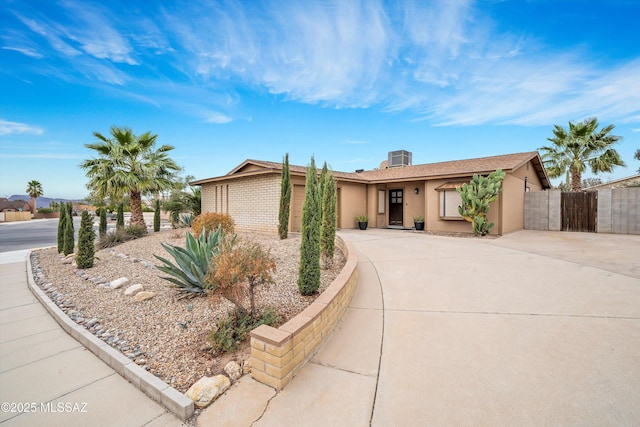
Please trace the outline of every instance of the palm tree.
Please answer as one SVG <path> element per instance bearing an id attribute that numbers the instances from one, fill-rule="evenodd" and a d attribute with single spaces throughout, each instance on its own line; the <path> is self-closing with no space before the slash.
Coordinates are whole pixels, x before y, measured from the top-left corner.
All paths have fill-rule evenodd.
<path id="1" fill-rule="evenodd" d="M 582 174 L 588 165 L 594 174 L 601 172 L 610 172 L 617 166 L 625 166 L 618 152 L 611 147 L 623 137 L 608 134 L 614 129 L 615 125 L 609 125 L 599 130 L 597 118 L 589 118 L 579 123 L 569 122 L 569 128 L 566 129 L 558 125 L 554 125 L 553 138 L 547 138 L 554 146 L 544 146 L 539 149 L 543 151 L 542 158 L 550 178 L 557 178 L 566 173 L 571 175 L 571 191 L 580 191 Z"/>
<path id="2" fill-rule="evenodd" d="M 154 194 L 171 187 L 180 168 L 166 153 L 175 148 L 169 145 L 163 145 L 155 150 L 156 135 L 147 132 L 139 136 L 135 135 L 131 129 L 112 126 L 110 130 L 112 138 L 108 138 L 97 132 L 92 133 L 99 141 L 92 144 L 85 144 L 85 147 L 96 151 L 99 157 L 84 161 L 80 166 L 84 169 L 89 180 L 87 187 L 96 197 L 117 199 L 128 193 L 130 204 L 131 214 L 130 225 L 138 224 L 146 227 L 142 209 L 142 194 Z"/>
<path id="3" fill-rule="evenodd" d="M 32 213 L 36 213 L 36 202 L 37 198 L 43 194 L 43 190 L 42 186 L 40 182 L 36 180 L 32 180 L 28 182 L 26 192 L 31 197 L 30 204 L 32 207 Z"/>

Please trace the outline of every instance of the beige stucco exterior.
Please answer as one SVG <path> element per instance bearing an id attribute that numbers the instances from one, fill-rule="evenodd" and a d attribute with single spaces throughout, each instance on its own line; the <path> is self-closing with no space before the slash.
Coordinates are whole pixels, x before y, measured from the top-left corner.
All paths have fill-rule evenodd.
<path id="1" fill-rule="evenodd" d="M 398 195 L 400 189 L 402 198 L 401 211 L 398 203 L 394 206 L 396 221 L 395 228 L 413 228 L 415 216 L 425 217 L 425 231 L 449 233 L 468 233 L 472 232 L 470 223 L 460 218 L 444 218 L 440 216 L 441 191 L 455 191 L 454 186 L 471 179 L 473 173 L 456 173 L 456 163 L 435 164 L 448 173 L 430 177 L 428 165 L 417 166 L 414 170 L 387 171 L 379 170 L 368 173 L 350 173 L 334 172 L 337 182 L 338 196 L 337 200 L 338 228 L 358 228 L 356 217 L 366 214 L 369 219 L 369 227 L 381 228 L 390 226 L 391 194 Z M 276 164 L 270 162 L 248 161 L 225 176 L 192 183 L 202 186 L 202 211 L 226 213 L 232 216 L 239 230 L 277 233 L 281 174 Z M 541 191 L 549 186 L 547 177 L 537 152 L 514 155 L 504 155 L 505 159 L 516 165 L 510 169 L 504 168 L 506 176 L 503 182 L 503 190 L 497 200 L 492 203 L 488 219 L 496 224 L 491 234 L 504 234 L 523 229 L 524 223 L 524 191 Z M 289 229 L 293 232 L 300 231 L 304 196 L 305 168 L 291 167 L 292 196 Z M 461 169 L 469 169 L 468 165 L 492 166 L 502 160 L 500 156 L 458 162 Z M 388 179 L 387 175 L 397 175 L 399 179 Z M 426 176 L 421 177 L 422 170 Z"/>

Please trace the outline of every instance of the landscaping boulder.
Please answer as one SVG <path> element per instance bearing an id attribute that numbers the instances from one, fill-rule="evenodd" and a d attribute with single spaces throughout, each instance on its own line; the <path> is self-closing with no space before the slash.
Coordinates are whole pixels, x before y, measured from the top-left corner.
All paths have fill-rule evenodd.
<path id="1" fill-rule="evenodd" d="M 200 408 L 204 408 L 214 401 L 218 397 L 224 393 L 231 385 L 230 379 L 223 375 L 218 375 L 214 377 L 203 377 L 191 386 L 185 395 L 193 400 L 195 405 Z"/>
<path id="2" fill-rule="evenodd" d="M 242 369 L 240 365 L 235 361 L 230 361 L 224 368 L 225 373 L 227 374 L 232 381 L 235 381 L 239 379 L 242 375 Z"/>
<path id="3" fill-rule="evenodd" d="M 134 297 L 135 300 L 139 302 L 142 301 L 148 300 L 156 296 L 156 292 L 142 291 L 137 293 Z"/>
<path id="4" fill-rule="evenodd" d="M 144 290 L 144 288 L 142 284 L 135 284 L 130 286 L 124 291 L 124 295 L 128 296 L 133 295 L 134 295 L 139 292 Z"/>
<path id="5" fill-rule="evenodd" d="M 122 277 L 120 278 L 110 282 L 110 288 L 113 289 L 118 289 L 122 287 L 127 283 L 129 282 L 129 279 L 125 277 Z"/>

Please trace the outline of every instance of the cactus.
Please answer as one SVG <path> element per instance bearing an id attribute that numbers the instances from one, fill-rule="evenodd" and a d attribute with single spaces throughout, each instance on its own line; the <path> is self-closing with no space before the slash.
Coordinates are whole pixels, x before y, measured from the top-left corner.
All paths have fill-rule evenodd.
<path id="1" fill-rule="evenodd" d="M 496 200 L 500 191 L 502 191 L 501 185 L 506 175 L 500 168 L 490 174 L 486 177 L 474 174 L 469 184 L 464 184 L 456 189 L 462 198 L 462 204 L 458 209 L 459 214 L 466 220 L 472 223 L 473 234 L 483 236 L 489 233 L 494 224 L 487 221 L 487 217 L 490 203 Z"/>

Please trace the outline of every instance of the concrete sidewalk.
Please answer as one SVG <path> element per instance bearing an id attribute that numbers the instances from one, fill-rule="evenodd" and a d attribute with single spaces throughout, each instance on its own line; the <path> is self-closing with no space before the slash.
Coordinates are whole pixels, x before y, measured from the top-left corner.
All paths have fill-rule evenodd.
<path id="1" fill-rule="evenodd" d="M 50 316 L 28 288 L 25 259 L 27 251 L 0 254 L 0 400 L 2 407 L 0 414 L 0 424 L 8 426 L 176 426 L 183 425 L 175 416 L 134 387 L 63 330 Z"/>
<path id="2" fill-rule="evenodd" d="M 640 425 L 640 270 L 640 237 L 575 233 L 519 232 L 497 239 L 453 238 L 387 230 L 344 231 L 340 232 L 354 243 L 359 253 L 359 279 L 357 292 L 338 330 L 292 382 L 280 393 L 247 377 L 199 416 L 199 426 L 283 426 L 330 426 L 587 425 Z"/>

